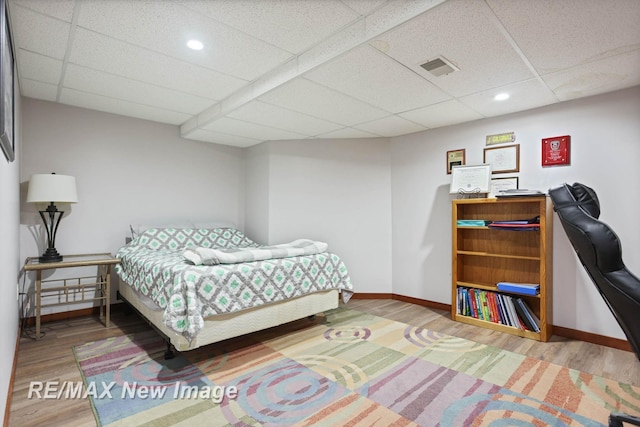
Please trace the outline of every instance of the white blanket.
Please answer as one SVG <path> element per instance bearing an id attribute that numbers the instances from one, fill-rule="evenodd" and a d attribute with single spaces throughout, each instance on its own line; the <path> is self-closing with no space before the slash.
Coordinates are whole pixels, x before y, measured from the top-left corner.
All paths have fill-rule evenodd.
<path id="1" fill-rule="evenodd" d="M 186 260 L 196 265 L 206 265 L 229 264 L 280 258 L 308 255 L 321 253 L 326 251 L 328 247 L 327 243 L 305 239 L 298 239 L 291 242 L 277 245 L 269 246 L 238 248 L 223 248 L 215 249 L 202 247 L 190 248 L 184 250 L 183 255 Z"/>

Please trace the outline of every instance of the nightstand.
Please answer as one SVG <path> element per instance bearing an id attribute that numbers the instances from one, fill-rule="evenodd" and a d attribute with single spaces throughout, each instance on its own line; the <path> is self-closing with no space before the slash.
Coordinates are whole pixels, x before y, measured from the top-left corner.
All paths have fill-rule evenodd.
<path id="1" fill-rule="evenodd" d="M 105 319 L 105 327 L 109 327 L 110 319 L 110 289 L 111 267 L 121 261 L 108 253 L 65 255 L 61 262 L 40 263 L 38 257 L 28 257 L 25 263 L 24 271 L 36 271 L 36 293 L 35 298 L 36 340 L 40 340 L 40 326 L 41 308 L 94 301 L 100 301 L 100 317 Z M 97 267 L 97 274 L 89 276 L 42 280 L 42 271 L 49 270 L 76 267 L 93 267 Z M 56 301 L 42 304 L 43 297 Z"/>

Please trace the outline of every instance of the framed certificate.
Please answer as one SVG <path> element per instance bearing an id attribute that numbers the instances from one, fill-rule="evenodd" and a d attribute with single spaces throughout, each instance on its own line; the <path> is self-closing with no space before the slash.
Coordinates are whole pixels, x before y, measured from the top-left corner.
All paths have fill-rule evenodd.
<path id="1" fill-rule="evenodd" d="M 450 189 L 450 194 L 485 193 L 489 193 L 490 189 L 491 175 L 491 164 L 483 164 L 481 165 L 459 166 L 452 166 L 452 179 Z"/>
<path id="2" fill-rule="evenodd" d="M 505 146 L 484 148 L 484 163 L 493 165 L 492 166 L 493 173 L 504 173 L 519 172 L 519 144 Z"/>

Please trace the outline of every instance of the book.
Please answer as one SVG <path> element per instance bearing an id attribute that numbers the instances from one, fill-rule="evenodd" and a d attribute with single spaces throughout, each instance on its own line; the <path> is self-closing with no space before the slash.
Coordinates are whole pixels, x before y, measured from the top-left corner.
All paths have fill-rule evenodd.
<path id="1" fill-rule="evenodd" d="M 483 220 L 457 220 L 457 225 L 460 226 L 482 226 L 482 227 L 486 226 L 491 223 L 491 221 Z"/>
<path id="2" fill-rule="evenodd" d="M 493 229 L 516 230 L 523 231 L 534 231 L 540 229 L 540 224 L 527 223 L 523 224 L 510 224 L 505 223 L 501 224 L 492 223 L 487 226 Z"/>
<path id="3" fill-rule="evenodd" d="M 496 306 L 497 308 L 501 323 L 504 325 L 509 325 L 509 324 L 504 312 L 502 302 L 500 296 L 500 294 L 494 294 Z"/>
<path id="4" fill-rule="evenodd" d="M 470 301 L 471 311 L 471 316 L 475 318 L 479 318 L 477 301 L 475 293 L 473 289 L 468 289 Z"/>
<path id="5" fill-rule="evenodd" d="M 519 329 L 526 329 L 525 326 L 519 317 L 515 307 L 514 301 L 513 301 L 512 297 L 508 296 L 509 295 L 504 295 L 512 322 L 513 322 L 513 326 Z"/>
<path id="6" fill-rule="evenodd" d="M 518 298 L 519 299 L 515 299 L 514 305 L 518 316 L 520 319 L 524 324 L 527 330 L 534 331 L 535 331 L 535 327 L 532 322 L 526 314 L 526 312 L 522 304 L 522 300 Z"/>
<path id="7" fill-rule="evenodd" d="M 537 325 L 536 323 L 531 315 L 531 310 L 523 299 L 517 297 L 516 302 L 516 309 L 520 306 L 522 314 L 521 315 L 522 319 L 530 330 L 538 333 L 540 332 L 539 321 Z"/>
<path id="8" fill-rule="evenodd" d="M 490 321 L 492 321 L 488 303 L 486 291 L 479 291 L 479 295 L 481 303 L 482 309 L 482 316 L 483 320 Z"/>
<path id="9" fill-rule="evenodd" d="M 489 299 L 491 311 L 492 311 L 492 316 L 493 320 L 495 323 L 504 324 L 498 305 L 497 300 L 497 295 L 493 292 L 488 292 Z"/>
<path id="10" fill-rule="evenodd" d="M 526 311 L 528 316 L 529 316 L 533 323 L 535 327 L 536 332 L 540 332 L 540 320 L 529 306 L 524 300 L 522 300 L 523 304 L 523 307 Z"/>
<path id="11" fill-rule="evenodd" d="M 535 216 L 535 217 L 527 219 L 507 220 L 501 220 L 491 221 L 492 224 L 519 225 L 522 224 L 539 224 L 540 222 L 540 216 Z"/>
<path id="12" fill-rule="evenodd" d="M 514 327 L 517 327 L 517 325 L 511 318 L 508 307 L 507 306 L 507 302 L 505 296 L 501 294 L 498 294 L 498 297 L 501 303 L 501 307 L 503 312 L 503 316 L 505 317 L 506 325 Z"/>

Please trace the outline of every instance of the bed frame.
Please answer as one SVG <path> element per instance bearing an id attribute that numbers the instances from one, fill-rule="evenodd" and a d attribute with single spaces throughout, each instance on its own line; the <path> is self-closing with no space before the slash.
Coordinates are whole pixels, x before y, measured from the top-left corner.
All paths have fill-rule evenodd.
<path id="1" fill-rule="evenodd" d="M 159 332 L 167 342 L 167 351 L 165 355 L 165 360 L 174 357 L 173 349 L 180 351 L 186 351 L 234 337 L 276 326 L 306 317 L 310 317 L 322 312 L 339 307 L 339 293 L 336 289 L 311 294 L 279 302 L 244 310 L 234 313 L 211 316 L 205 319 L 204 326 L 191 343 L 183 336 L 167 327 L 162 320 L 164 311 L 152 308 L 154 303 L 149 301 L 145 301 L 125 282 L 119 279 L 118 297 L 132 307 Z"/>

